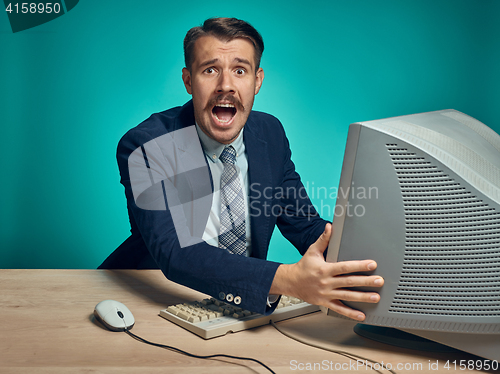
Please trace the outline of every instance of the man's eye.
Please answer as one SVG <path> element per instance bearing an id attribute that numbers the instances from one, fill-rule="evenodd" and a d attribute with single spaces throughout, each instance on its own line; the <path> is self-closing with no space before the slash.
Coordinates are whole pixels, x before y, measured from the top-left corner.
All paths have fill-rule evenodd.
<path id="1" fill-rule="evenodd" d="M 206 68 L 204 72 L 208 74 L 213 74 L 217 71 L 213 68 Z"/>
<path id="2" fill-rule="evenodd" d="M 242 75 L 246 73 L 246 70 L 244 69 L 238 68 L 240 69 L 236 69 L 235 71 L 237 75 Z"/>

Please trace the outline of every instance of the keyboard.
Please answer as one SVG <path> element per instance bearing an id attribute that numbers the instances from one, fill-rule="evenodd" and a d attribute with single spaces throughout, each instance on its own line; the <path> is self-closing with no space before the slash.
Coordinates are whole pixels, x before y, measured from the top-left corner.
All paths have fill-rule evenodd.
<path id="1" fill-rule="evenodd" d="M 266 316 L 245 310 L 234 305 L 230 305 L 214 298 L 208 298 L 201 301 L 195 301 L 187 303 L 172 305 L 160 311 L 160 316 L 192 332 L 205 339 L 209 339 L 227 334 L 229 332 L 236 332 L 268 324 L 272 321 L 276 322 L 314 312 L 319 311 L 319 306 L 309 304 L 297 298 L 286 296 L 282 296 L 278 305 L 274 312 L 270 315 Z"/>

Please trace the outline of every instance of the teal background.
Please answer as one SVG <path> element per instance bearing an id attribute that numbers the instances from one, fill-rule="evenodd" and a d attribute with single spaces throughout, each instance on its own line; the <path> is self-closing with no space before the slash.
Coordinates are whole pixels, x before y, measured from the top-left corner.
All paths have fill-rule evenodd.
<path id="1" fill-rule="evenodd" d="M 204 1 L 172 1 L 82 0 L 70 13 L 35 28 L 13 34 L 6 14 L 0 14 L 0 118 L 2 146 L 0 152 L 0 268 L 94 268 L 129 235 L 129 227 L 124 196 L 115 159 L 116 144 L 123 134 L 153 113 L 182 104 L 189 99 L 181 80 L 183 38 L 187 30 L 211 16 L 232 16 L 248 20 L 264 36 L 265 48 L 262 63 L 265 73 L 263 88 L 257 96 L 254 108 L 276 115 L 286 127 L 297 169 L 310 190 L 338 185 L 348 125 L 353 122 L 449 108 L 456 109 L 472 116 L 500 132 L 500 0 L 323 1 L 253 1 L 245 3 L 216 3 Z M 298 254 L 276 231 L 270 250 L 270 259 L 286 262 L 298 261 Z M 334 206 L 334 202 L 315 197 L 314 203 Z"/>

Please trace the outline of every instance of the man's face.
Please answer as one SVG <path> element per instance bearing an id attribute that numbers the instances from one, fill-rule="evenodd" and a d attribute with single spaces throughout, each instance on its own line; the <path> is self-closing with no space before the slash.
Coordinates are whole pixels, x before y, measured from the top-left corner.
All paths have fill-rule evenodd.
<path id="1" fill-rule="evenodd" d="M 187 91 L 193 98 L 195 120 L 200 127 L 209 137 L 223 144 L 229 144 L 236 138 L 245 124 L 253 105 L 255 95 L 259 92 L 264 76 L 262 68 L 255 71 L 254 46 L 249 40 L 238 38 L 228 42 L 224 42 L 212 36 L 203 36 L 197 40 L 194 47 L 193 62 L 190 71 L 184 67 L 182 77 Z"/>

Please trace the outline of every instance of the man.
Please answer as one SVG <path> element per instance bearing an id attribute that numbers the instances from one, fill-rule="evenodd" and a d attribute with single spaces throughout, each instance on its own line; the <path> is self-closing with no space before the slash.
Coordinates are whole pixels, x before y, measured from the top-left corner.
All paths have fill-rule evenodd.
<path id="1" fill-rule="evenodd" d="M 272 116 L 252 110 L 254 98 L 262 86 L 264 75 L 260 60 L 264 47 L 260 34 L 246 22 L 231 18 L 216 18 L 190 30 L 184 40 L 185 66 L 182 72 L 184 86 L 193 99 L 183 106 L 155 114 L 125 135 L 120 142 L 117 153 L 122 182 L 126 192 L 132 235 L 103 263 L 102 268 L 144 268 L 159 267 L 169 279 L 247 309 L 264 314 L 272 312 L 275 306 L 276 295 L 287 294 L 315 304 L 325 306 L 339 313 L 360 321 L 366 318 L 363 314 L 344 305 L 340 300 L 376 303 L 379 299 L 379 294 L 352 291 L 344 288 L 360 286 L 382 286 L 384 280 L 377 276 L 363 276 L 346 274 L 376 269 L 376 263 L 370 260 L 327 264 L 323 255 L 331 235 L 331 225 L 320 218 L 309 200 L 291 159 L 289 146 L 281 124 Z M 287 265 L 266 261 L 269 242 L 275 225 L 304 256 L 298 263 Z"/>

